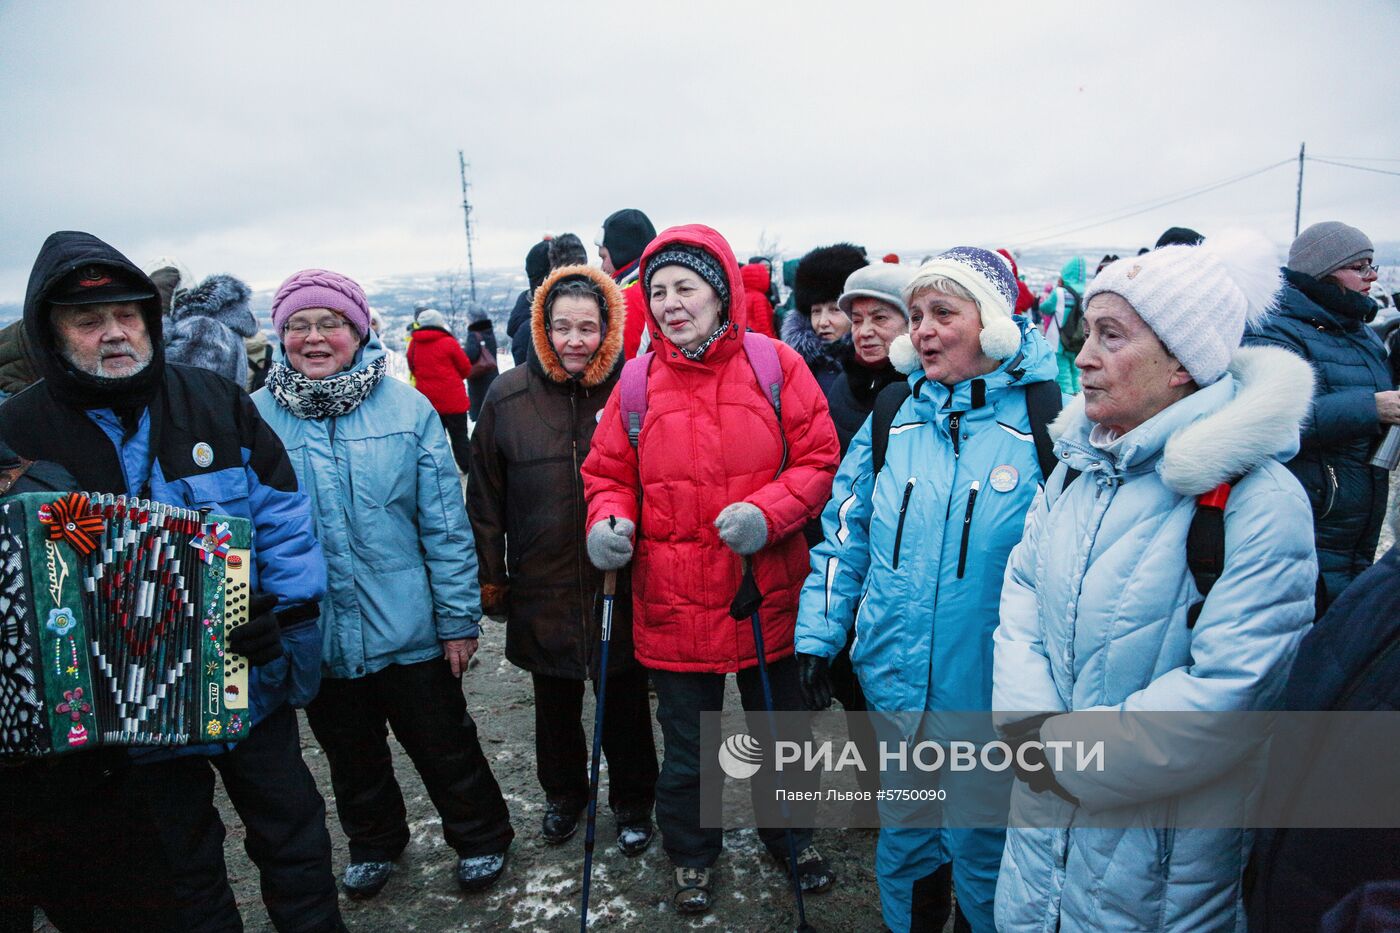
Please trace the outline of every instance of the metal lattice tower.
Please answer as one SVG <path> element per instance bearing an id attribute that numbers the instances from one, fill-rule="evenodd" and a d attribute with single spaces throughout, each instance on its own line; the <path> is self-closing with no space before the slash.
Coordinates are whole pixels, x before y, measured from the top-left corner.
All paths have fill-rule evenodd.
<path id="1" fill-rule="evenodd" d="M 461 177 L 462 197 L 467 245 L 470 296 L 473 303 L 477 300 L 474 270 L 473 249 L 473 230 L 471 214 L 472 208 L 469 199 L 469 185 L 467 177 L 467 165 L 465 161 L 463 151 L 459 150 L 459 165 Z"/>

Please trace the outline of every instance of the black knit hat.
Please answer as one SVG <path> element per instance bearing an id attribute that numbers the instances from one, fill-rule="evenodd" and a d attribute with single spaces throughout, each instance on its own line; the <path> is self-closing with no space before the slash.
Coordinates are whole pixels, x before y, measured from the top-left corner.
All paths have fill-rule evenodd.
<path id="1" fill-rule="evenodd" d="M 813 305 L 826 302 L 836 302 L 842 293 L 846 280 L 851 273 L 869 264 L 863 249 L 850 243 L 839 243 L 831 246 L 816 248 L 805 255 L 797 267 L 793 289 L 796 309 L 805 316 L 810 316 Z"/>
<path id="2" fill-rule="evenodd" d="M 730 305 L 730 287 L 720 260 L 701 248 L 675 242 L 651 256 L 646 265 L 643 284 L 645 292 L 649 293 L 652 279 L 657 270 L 670 265 L 679 265 L 696 273 L 714 289 L 720 298 L 723 310 L 727 313 Z"/>
<path id="3" fill-rule="evenodd" d="M 620 270 L 637 261 L 646 247 L 656 237 L 656 229 L 646 214 L 637 209 L 621 209 L 604 220 L 600 234 L 595 240 L 595 245 L 605 247 L 609 252 L 613 268 Z"/>
<path id="4" fill-rule="evenodd" d="M 1204 236 L 1195 230 L 1183 227 L 1173 226 L 1164 231 L 1152 248 L 1156 249 L 1171 245 L 1178 245 L 1197 246 L 1205 240 Z"/>
<path id="5" fill-rule="evenodd" d="M 525 266 L 530 289 L 538 288 L 550 271 L 549 253 L 550 249 L 550 240 L 542 240 L 531 248 L 527 254 Z"/>

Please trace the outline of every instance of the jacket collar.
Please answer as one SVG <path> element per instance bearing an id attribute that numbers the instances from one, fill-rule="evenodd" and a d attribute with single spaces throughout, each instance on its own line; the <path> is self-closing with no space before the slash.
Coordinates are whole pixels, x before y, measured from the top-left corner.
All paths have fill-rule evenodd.
<path id="1" fill-rule="evenodd" d="M 1290 300 L 1287 289 L 1283 297 L 1281 313 L 1306 321 L 1315 326 L 1325 326 L 1337 330 L 1355 331 L 1363 324 L 1373 320 L 1378 310 L 1378 304 L 1367 295 L 1346 290 L 1331 281 L 1318 279 L 1285 267 L 1282 271 L 1295 296 L 1305 299 L 1301 301 L 1296 297 Z"/>
<path id="2" fill-rule="evenodd" d="M 1238 349 L 1224 378 L 1173 404 L 1123 436 L 1112 453 L 1095 448 L 1088 440 L 1094 424 L 1085 417 L 1083 395 L 1076 397 L 1051 426 L 1056 453 L 1069 467 L 1114 481 L 1155 470 L 1164 484 L 1178 494 L 1196 496 L 1240 477 L 1270 459 L 1287 461 L 1298 453 L 1300 428 L 1311 406 L 1314 374 L 1306 362 L 1286 351 L 1264 346 Z"/>

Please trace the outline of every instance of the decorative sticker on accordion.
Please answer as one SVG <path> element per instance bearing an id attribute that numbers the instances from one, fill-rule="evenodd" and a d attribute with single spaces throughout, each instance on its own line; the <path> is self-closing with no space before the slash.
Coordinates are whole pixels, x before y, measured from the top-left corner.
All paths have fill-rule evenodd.
<path id="1" fill-rule="evenodd" d="M 251 528 L 247 520 L 110 494 L 34 493 L 0 498 L 0 756 L 42 756 L 101 746 L 165 746 L 236 741 L 246 734 L 248 719 L 248 665 L 227 649 L 227 630 L 248 619 Z"/>

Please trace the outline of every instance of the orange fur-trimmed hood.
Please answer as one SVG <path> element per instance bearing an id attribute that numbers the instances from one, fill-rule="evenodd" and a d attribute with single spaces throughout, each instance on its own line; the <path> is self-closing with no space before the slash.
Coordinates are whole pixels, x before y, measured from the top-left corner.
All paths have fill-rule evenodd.
<path id="1" fill-rule="evenodd" d="M 546 299 L 556 285 L 564 278 L 586 277 L 605 297 L 602 312 L 604 334 L 598 349 L 577 381 L 584 387 L 593 388 L 605 381 L 616 366 L 622 354 L 626 314 L 624 297 L 618 285 L 599 269 L 584 265 L 573 265 L 555 269 L 535 291 L 531 311 L 531 332 L 534 349 L 544 374 L 552 381 L 565 384 L 572 378 L 564 368 L 549 339 L 544 318 Z"/>

